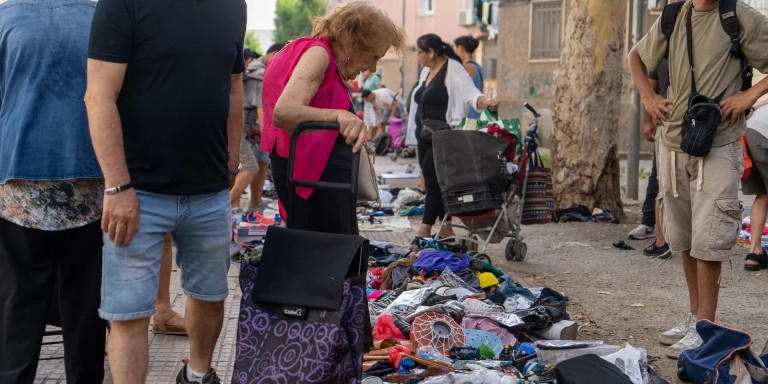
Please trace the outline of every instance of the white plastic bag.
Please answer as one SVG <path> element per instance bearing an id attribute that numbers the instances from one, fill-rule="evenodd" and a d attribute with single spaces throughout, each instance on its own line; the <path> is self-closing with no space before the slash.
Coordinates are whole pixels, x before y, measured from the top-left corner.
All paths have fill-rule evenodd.
<path id="1" fill-rule="evenodd" d="M 647 355 L 644 349 L 635 348 L 627 343 L 625 347 L 614 353 L 601 357 L 616 366 L 629 377 L 633 384 L 645 384 L 648 382 Z"/>

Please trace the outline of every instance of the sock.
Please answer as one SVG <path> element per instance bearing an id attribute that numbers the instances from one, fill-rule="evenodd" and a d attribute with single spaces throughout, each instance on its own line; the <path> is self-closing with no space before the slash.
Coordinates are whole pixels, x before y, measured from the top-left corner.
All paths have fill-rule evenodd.
<path id="1" fill-rule="evenodd" d="M 198 373 L 194 371 L 187 364 L 186 377 L 189 382 L 202 384 L 202 380 L 205 375 L 204 373 Z"/>

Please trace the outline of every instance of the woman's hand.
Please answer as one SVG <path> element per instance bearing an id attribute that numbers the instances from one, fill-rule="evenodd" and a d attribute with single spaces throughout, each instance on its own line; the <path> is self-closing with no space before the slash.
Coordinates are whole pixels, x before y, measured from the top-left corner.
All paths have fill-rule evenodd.
<path id="1" fill-rule="evenodd" d="M 487 99 L 483 97 L 479 98 L 477 102 L 478 106 L 477 110 L 480 111 L 487 108 L 488 109 L 493 112 L 497 112 L 499 104 L 499 101 L 495 99 Z"/>
<path id="2" fill-rule="evenodd" d="M 347 111 L 341 111 L 337 116 L 337 121 L 340 126 L 340 132 L 343 138 L 344 136 L 346 144 L 353 144 L 353 153 L 356 153 L 360 151 L 366 140 L 367 132 L 367 128 L 361 119 L 360 119 L 355 115 Z"/>

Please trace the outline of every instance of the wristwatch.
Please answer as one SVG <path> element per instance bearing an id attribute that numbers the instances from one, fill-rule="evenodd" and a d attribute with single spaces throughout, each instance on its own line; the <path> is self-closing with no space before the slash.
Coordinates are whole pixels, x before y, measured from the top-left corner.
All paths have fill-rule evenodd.
<path id="1" fill-rule="evenodd" d="M 243 166 L 242 163 L 239 163 L 237 168 L 235 169 L 228 169 L 229 174 L 234 175 L 238 175 L 241 170 Z"/>

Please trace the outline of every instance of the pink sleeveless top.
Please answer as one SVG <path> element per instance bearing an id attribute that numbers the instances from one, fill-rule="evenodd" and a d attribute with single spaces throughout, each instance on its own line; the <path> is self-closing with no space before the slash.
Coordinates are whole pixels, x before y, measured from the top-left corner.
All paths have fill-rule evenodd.
<path id="1" fill-rule="evenodd" d="M 329 56 L 329 63 L 323 80 L 309 105 L 314 108 L 348 110 L 351 101 L 345 84 L 336 70 L 336 62 L 331 47 L 325 38 L 304 37 L 292 41 L 270 61 L 265 73 L 263 83 L 262 100 L 264 111 L 261 144 L 261 149 L 271 154 L 275 146 L 280 157 L 287 158 L 289 153 L 290 133 L 274 125 L 272 116 L 275 106 L 302 55 L 311 47 L 318 46 L 325 48 Z M 318 181 L 323 173 L 335 141 L 339 133 L 335 131 L 320 131 L 301 136 L 297 143 L 294 177 L 301 180 Z M 296 187 L 297 194 L 306 199 L 312 192 L 311 188 Z"/>

